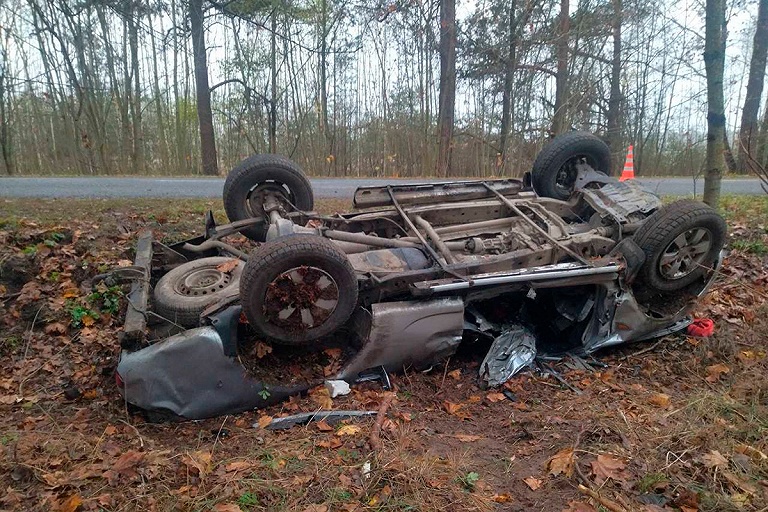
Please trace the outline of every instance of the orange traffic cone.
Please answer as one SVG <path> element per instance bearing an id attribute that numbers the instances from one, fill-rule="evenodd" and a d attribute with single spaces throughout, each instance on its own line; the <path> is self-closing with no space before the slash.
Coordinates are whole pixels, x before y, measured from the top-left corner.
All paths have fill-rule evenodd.
<path id="1" fill-rule="evenodd" d="M 634 172 L 633 151 L 633 145 L 629 145 L 628 151 L 624 167 L 619 181 L 623 181 L 635 178 Z"/>

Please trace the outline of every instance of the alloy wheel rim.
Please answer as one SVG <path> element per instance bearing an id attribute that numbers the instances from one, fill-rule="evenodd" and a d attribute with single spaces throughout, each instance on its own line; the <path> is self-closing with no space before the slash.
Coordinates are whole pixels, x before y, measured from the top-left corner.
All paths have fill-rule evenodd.
<path id="1" fill-rule="evenodd" d="M 696 227 L 688 230 L 675 237 L 664 250 L 659 260 L 658 268 L 659 272 L 665 279 L 672 280 L 680 279 L 690 274 L 701 265 L 712 246 L 712 234 L 707 228 Z"/>

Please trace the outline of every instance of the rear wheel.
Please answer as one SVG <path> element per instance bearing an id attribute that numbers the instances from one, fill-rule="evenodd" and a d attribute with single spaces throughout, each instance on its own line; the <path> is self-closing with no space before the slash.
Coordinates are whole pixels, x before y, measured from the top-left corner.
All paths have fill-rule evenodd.
<path id="1" fill-rule="evenodd" d="M 611 153 L 609 147 L 599 138 L 589 132 L 568 132 L 556 137 L 542 149 L 535 160 L 531 174 L 533 188 L 539 196 L 563 200 L 567 200 L 573 192 L 577 176 L 576 164 L 585 163 L 591 166 L 594 170 L 607 175 L 611 175 Z"/>
<path id="2" fill-rule="evenodd" d="M 275 155 L 254 155 L 239 163 L 226 177 L 223 193 L 224 206 L 228 219 L 233 222 L 253 218 L 260 218 L 264 222 L 242 229 L 241 232 L 249 238 L 256 241 L 264 241 L 269 223 L 268 216 L 264 209 L 264 203 L 268 196 L 274 197 L 285 211 L 292 211 L 295 207 L 303 211 L 313 210 L 313 194 L 310 182 L 298 165 L 286 158 Z"/>
<path id="3" fill-rule="evenodd" d="M 681 200 L 662 207 L 647 219 L 634 235 L 634 241 L 645 251 L 646 259 L 637 279 L 652 292 L 672 292 L 682 290 L 711 272 L 725 243 L 727 230 L 725 222 L 715 210 L 703 203 L 691 200 Z"/>
<path id="4" fill-rule="evenodd" d="M 240 286 L 240 294 L 243 310 L 249 322 L 257 331 L 276 342 L 291 345 L 303 345 L 331 333 L 343 325 L 349 318 L 357 303 L 358 292 L 356 275 L 345 254 L 327 239 L 312 235 L 295 235 L 265 243 L 252 252 L 245 266 Z"/>

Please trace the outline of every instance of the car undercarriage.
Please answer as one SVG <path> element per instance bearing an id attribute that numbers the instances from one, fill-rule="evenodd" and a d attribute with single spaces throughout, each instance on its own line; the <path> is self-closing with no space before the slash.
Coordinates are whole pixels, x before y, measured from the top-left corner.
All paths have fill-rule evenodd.
<path id="1" fill-rule="evenodd" d="M 287 360 L 331 345 L 343 347 L 344 362 L 332 378 L 353 383 L 409 367 L 426 367 L 454 354 L 462 342 L 482 346 L 486 352 L 477 376 L 485 386 L 499 386 L 542 354 L 590 354 L 604 347 L 661 336 L 685 328 L 692 307 L 714 279 L 725 239 L 723 218 L 704 204 L 687 200 L 666 204 L 633 181 L 621 182 L 609 175 L 604 144 L 592 135 L 576 132 L 556 138 L 543 151 L 524 180 L 504 179 L 361 187 L 354 193 L 352 212 L 332 215 L 314 213 L 311 185 L 294 162 L 272 155 L 254 155 L 229 172 L 223 200 L 230 224 L 216 225 L 212 214 L 206 215 L 205 235 L 169 246 L 153 240 L 150 233 L 139 238 L 135 264 L 103 278 L 133 281 L 121 344 L 124 350 L 116 374 L 125 401 L 147 411 L 178 418 L 194 419 L 264 407 L 322 383 L 324 376 L 299 382 L 270 381 L 250 373 L 238 357 L 248 343 L 258 342 L 281 347 Z M 242 232 L 250 241 L 250 251 L 230 240 Z"/>

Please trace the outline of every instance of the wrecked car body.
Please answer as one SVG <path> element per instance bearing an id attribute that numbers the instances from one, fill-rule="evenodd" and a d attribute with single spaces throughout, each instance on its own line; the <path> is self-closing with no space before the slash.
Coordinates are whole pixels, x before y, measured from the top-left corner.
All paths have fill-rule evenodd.
<path id="1" fill-rule="evenodd" d="M 602 141 L 587 134 L 576 132 L 557 137 L 544 149 L 524 181 L 510 179 L 361 187 L 354 193 L 354 212 L 329 216 L 314 213 L 311 187 L 299 168 L 286 159 L 269 155 L 252 156 L 230 172 L 223 193 L 230 224 L 217 226 L 208 213 L 204 236 L 166 247 L 145 234 L 139 240 L 135 265 L 108 278 L 133 280 L 122 340 L 123 352 L 115 375 L 125 401 L 144 410 L 191 420 L 267 406 L 320 384 L 326 376 L 302 380 L 270 380 L 242 363 L 243 347 L 254 340 L 273 347 L 287 359 L 335 345 L 343 356 L 331 377 L 355 383 L 409 367 L 427 367 L 454 354 L 461 343 L 474 343 L 486 352 L 478 376 L 488 386 L 498 386 L 532 363 L 538 354 L 590 354 L 607 346 L 653 338 L 687 327 L 692 306 L 714 280 L 725 238 L 725 222 L 712 208 L 690 200 L 663 206 L 659 198 L 634 182 L 621 182 L 609 176 L 610 155 Z M 257 245 L 250 252 L 225 240 L 240 232 Z"/>

